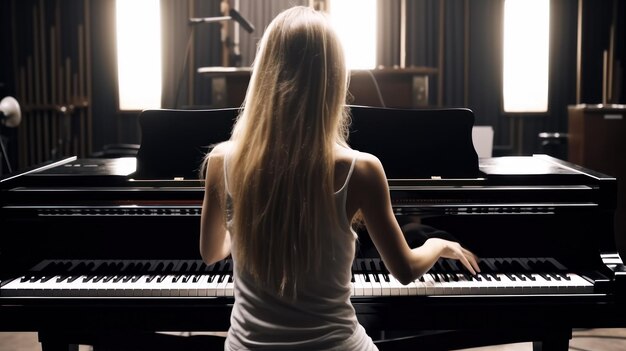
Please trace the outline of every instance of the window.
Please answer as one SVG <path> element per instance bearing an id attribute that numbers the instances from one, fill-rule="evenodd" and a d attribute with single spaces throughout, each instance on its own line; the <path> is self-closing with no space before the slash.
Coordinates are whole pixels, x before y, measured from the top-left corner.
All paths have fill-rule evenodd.
<path id="1" fill-rule="evenodd" d="M 504 111 L 512 113 L 531 112 L 546 112 L 548 108 L 549 56 L 549 34 L 550 0 L 505 0 L 504 7 L 503 63 L 503 103 Z"/>
<path id="2" fill-rule="evenodd" d="M 329 3 L 329 12 L 333 23 L 343 44 L 346 54 L 346 62 L 349 69 L 372 69 L 376 67 L 377 31 L 377 0 L 331 0 Z"/>
<path id="3" fill-rule="evenodd" d="M 116 21 L 117 39 L 119 106 L 119 110 L 139 110 L 161 107 L 161 39 L 160 16 L 160 0 L 116 0 Z"/>

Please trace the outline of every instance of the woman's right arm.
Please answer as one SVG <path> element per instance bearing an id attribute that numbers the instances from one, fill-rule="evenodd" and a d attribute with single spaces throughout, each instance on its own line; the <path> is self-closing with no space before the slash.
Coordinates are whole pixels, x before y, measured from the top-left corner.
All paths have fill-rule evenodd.
<path id="1" fill-rule="evenodd" d="M 408 245 L 393 212 L 387 179 L 382 164 L 375 156 L 362 152 L 361 156 L 357 162 L 350 186 L 351 196 L 355 196 L 357 206 L 361 211 L 367 230 L 381 257 L 389 271 L 403 284 L 407 284 L 420 277 L 430 269 L 440 257 L 449 258 L 458 260 L 473 274 L 479 271 L 477 260 L 474 254 L 456 242 L 435 238 L 428 239 L 422 246 L 412 249 Z"/>

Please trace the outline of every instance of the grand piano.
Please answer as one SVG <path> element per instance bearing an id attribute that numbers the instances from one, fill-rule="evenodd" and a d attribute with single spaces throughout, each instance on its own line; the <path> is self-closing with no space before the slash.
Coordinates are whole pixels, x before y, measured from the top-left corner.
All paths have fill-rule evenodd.
<path id="1" fill-rule="evenodd" d="M 475 115 L 467 109 L 409 110 L 353 106 L 349 143 L 353 148 L 378 155 L 386 169 L 394 210 L 412 246 L 429 236 L 441 236 L 459 241 L 479 256 L 482 273 L 473 277 L 452 261 L 440 260 L 431 271 L 411 284 L 401 286 L 387 270 L 362 229 L 353 270 L 353 301 L 359 320 L 383 349 L 447 349 L 517 341 L 533 341 L 534 350 L 567 350 L 573 328 L 626 327 L 625 291 L 626 271 L 614 239 L 613 218 L 616 206 L 617 179 L 546 155 L 478 158 L 470 138 Z M 0 180 L 0 331 L 37 331 L 44 350 L 65 349 L 88 338 L 124 338 L 161 331 L 222 331 L 228 328 L 233 295 L 232 262 L 228 259 L 209 266 L 202 263 L 198 251 L 199 219 L 204 188 L 196 170 L 204 153 L 216 142 L 228 139 L 237 108 L 199 111 L 149 110 L 139 115 L 143 141 L 136 157 L 78 159 L 73 157 L 51 162 Z"/>

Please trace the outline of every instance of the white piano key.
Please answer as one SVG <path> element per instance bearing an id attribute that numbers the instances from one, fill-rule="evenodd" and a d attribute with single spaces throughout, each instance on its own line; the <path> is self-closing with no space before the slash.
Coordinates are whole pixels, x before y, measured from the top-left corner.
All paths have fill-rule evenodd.
<path id="1" fill-rule="evenodd" d="M 375 296 L 381 296 L 382 294 L 382 286 L 381 281 L 382 277 L 379 277 L 379 275 L 371 273 L 368 274 L 372 287 L 372 295 Z"/>
<path id="2" fill-rule="evenodd" d="M 366 275 L 368 274 L 360 274 L 361 278 L 361 281 L 363 285 L 363 292 L 364 296 L 373 296 L 373 288 L 372 284 L 369 280 L 369 277 Z"/>
<path id="3" fill-rule="evenodd" d="M 364 287 L 363 278 L 362 274 L 354 274 L 355 282 L 353 283 L 354 291 L 354 296 L 364 296 Z"/>

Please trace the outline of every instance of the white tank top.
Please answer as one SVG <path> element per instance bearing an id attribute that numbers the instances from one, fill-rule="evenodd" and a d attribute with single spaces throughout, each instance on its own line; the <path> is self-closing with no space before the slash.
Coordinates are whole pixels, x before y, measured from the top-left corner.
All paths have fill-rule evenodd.
<path id="1" fill-rule="evenodd" d="M 225 345 L 225 350 L 271 349 L 346 350 L 378 350 L 357 320 L 350 298 L 352 288 L 351 281 L 351 269 L 354 258 L 356 234 L 351 227 L 345 211 L 348 185 L 358 154 L 356 150 L 348 174 L 342 187 L 335 194 L 340 225 L 326 229 L 333 239 L 324 242 L 322 265 L 319 270 L 321 276 L 310 275 L 298 284 L 297 299 L 282 298 L 256 285 L 253 279 L 237 271 L 237 261 L 233 259 L 234 265 L 234 291 L 235 301 L 232 311 L 229 330 Z M 227 177 L 227 154 L 224 163 L 226 191 L 229 198 L 229 191 Z"/>

